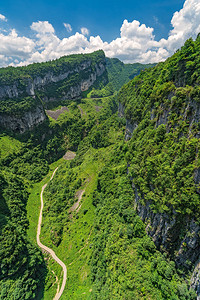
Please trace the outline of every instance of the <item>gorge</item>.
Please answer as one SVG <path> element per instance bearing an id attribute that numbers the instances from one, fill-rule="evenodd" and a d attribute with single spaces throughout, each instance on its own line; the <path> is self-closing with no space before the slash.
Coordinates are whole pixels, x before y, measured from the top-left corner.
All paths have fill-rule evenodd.
<path id="1" fill-rule="evenodd" d="M 41 242 L 54 251 L 67 267 L 68 273 L 67 283 L 61 299 L 200 299 L 200 270 L 199 266 L 200 242 L 200 227 L 199 223 L 200 205 L 200 160 L 199 156 L 200 120 L 200 68 L 200 36 L 195 40 L 189 39 L 182 48 L 164 62 L 155 65 L 126 65 L 115 59 L 107 59 L 102 50 L 89 54 L 71 55 L 45 63 L 40 63 L 18 68 L 9 67 L 0 70 L 0 125 L 1 167 L 0 180 L 1 184 L 0 243 L 0 299 L 53 299 L 56 293 L 57 285 L 61 285 L 62 271 L 46 253 L 41 253 L 37 246 L 35 237 L 40 205 L 40 193 L 42 186 L 48 182 L 53 170 L 58 170 L 45 189 L 43 195 L 44 201 L 43 218 L 41 230 Z M 78 210 L 70 211 L 76 200 L 78 194 L 84 190 Z M 67 162 L 63 157 L 68 150 L 77 152 L 75 158 Z M 59 111 L 57 118 L 53 119 L 47 114 L 48 110 Z"/>

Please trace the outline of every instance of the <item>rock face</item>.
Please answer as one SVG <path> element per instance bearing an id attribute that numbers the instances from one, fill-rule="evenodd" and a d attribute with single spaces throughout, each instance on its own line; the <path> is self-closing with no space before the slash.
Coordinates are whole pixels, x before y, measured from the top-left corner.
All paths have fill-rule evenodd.
<path id="1" fill-rule="evenodd" d="M 24 94 L 27 96 L 33 96 L 35 95 L 33 81 L 31 78 L 27 78 L 23 79 L 23 85 L 21 84 L 19 80 L 17 80 L 12 84 L 11 85 L 3 84 L 0 81 L 0 99 L 11 98 L 18 98 L 22 96 Z"/>
<path id="2" fill-rule="evenodd" d="M 72 70 L 63 73 L 62 68 L 59 75 L 54 75 L 53 72 L 49 72 L 42 76 L 34 76 L 33 78 L 25 79 L 22 86 L 18 80 L 13 84 L 9 85 L 4 84 L 3 86 L 0 81 L 0 99 L 9 98 L 17 98 L 23 95 L 28 96 L 34 96 L 37 91 L 41 91 L 45 93 L 46 89 L 50 86 L 53 86 L 53 84 L 58 83 L 64 80 L 68 80 L 71 75 L 85 71 L 87 71 L 87 78 L 82 79 L 77 81 L 76 83 L 71 85 L 68 92 L 63 95 L 62 99 L 71 99 L 76 98 L 81 96 L 81 91 L 87 91 L 94 83 L 106 70 L 105 61 L 101 62 L 95 65 L 94 71 L 91 67 L 92 62 L 93 61 L 89 60 L 84 63 L 79 65 Z M 58 98 L 49 96 L 44 96 L 44 101 L 50 101 L 55 100 Z"/>
<path id="3" fill-rule="evenodd" d="M 133 184 L 133 188 L 135 196 L 135 201 L 134 205 L 138 215 L 146 225 L 146 231 L 149 236 L 151 236 L 156 246 L 160 251 L 165 252 L 175 261 L 177 267 L 187 270 L 192 270 L 193 266 L 196 266 L 191 279 L 191 286 L 197 293 L 197 299 L 200 300 L 200 226 L 196 220 L 188 218 L 183 219 L 183 217 L 174 211 L 169 215 L 165 213 L 156 213 L 151 210 L 151 202 L 144 199 L 140 199 L 137 189 Z M 194 123 L 200 122 L 200 105 L 194 101 L 190 100 L 181 113 L 183 118 L 189 125 L 189 135 L 190 133 L 190 129 Z M 167 126 L 167 132 L 171 131 L 168 122 L 170 114 L 170 108 L 163 109 L 162 112 L 159 116 L 154 114 L 153 110 L 151 111 L 150 118 L 151 120 L 156 119 L 155 126 L 156 127 L 163 124 Z M 131 138 L 134 131 L 137 127 L 137 123 L 132 123 L 131 120 L 126 119 L 126 124 L 125 139 L 128 140 Z M 199 168 L 195 170 L 194 176 L 194 180 L 197 187 L 197 193 L 200 193 L 200 170 Z M 125 108 L 120 102 L 119 107 L 119 116 L 124 118 L 125 112 Z M 200 137 L 200 133 L 198 131 L 195 137 Z"/>
<path id="4" fill-rule="evenodd" d="M 199 258 L 196 264 L 194 271 L 192 275 L 190 284 L 191 288 L 192 288 L 196 291 L 197 295 L 197 300 L 200 300 L 200 258 Z"/>
<path id="5" fill-rule="evenodd" d="M 180 217 L 175 211 L 171 217 L 165 213 L 154 213 L 151 209 L 151 203 L 149 202 L 145 203 L 145 205 L 142 205 L 139 197 L 137 189 L 133 186 L 134 191 L 135 195 L 135 208 L 138 214 L 142 220 L 146 225 L 146 231 L 149 236 L 151 236 L 154 242 L 158 249 L 162 251 L 167 252 L 170 256 L 175 262 L 177 267 L 183 268 L 187 270 L 191 270 L 192 266 L 196 265 L 195 266 L 191 279 L 190 286 L 196 291 L 197 295 L 197 300 L 200 300 L 200 256 L 199 258 L 200 250 L 200 225 L 196 223 L 194 219 L 187 219 L 183 220 L 181 215 Z"/>
<path id="6" fill-rule="evenodd" d="M 33 128 L 44 121 L 47 118 L 43 106 L 40 102 L 37 108 L 35 108 L 35 100 L 38 96 L 46 107 L 49 102 L 54 102 L 69 99 L 76 99 L 81 97 L 82 92 L 87 91 L 102 75 L 102 81 L 107 84 L 107 76 L 105 56 L 103 52 L 100 51 L 95 53 L 71 57 L 69 60 L 58 60 L 57 67 L 54 61 L 51 68 L 51 63 L 34 65 L 32 71 L 31 66 L 26 72 L 26 68 L 21 72 L 18 68 L 19 77 L 16 76 L 17 80 L 12 78 L 12 73 L 7 76 L 10 81 L 5 83 L 4 77 L 0 77 L 0 100 L 4 103 L 12 101 L 17 103 L 24 100 L 27 97 L 32 97 L 33 108 L 28 111 L 25 109 L 21 118 L 16 112 L 0 110 L 0 125 L 7 129 L 15 132 L 22 133 Z"/>
<path id="7" fill-rule="evenodd" d="M 200 105 L 196 101 L 190 100 L 184 110 L 184 111 L 179 114 L 183 116 L 183 121 L 187 121 L 189 124 L 189 128 L 191 128 L 194 123 L 198 123 L 200 120 Z M 160 125 L 167 125 L 167 131 L 168 133 L 170 131 L 170 127 L 168 125 L 170 123 L 168 123 L 171 111 L 169 108 L 164 107 L 163 106 L 162 111 L 163 112 L 158 115 L 155 114 L 153 109 L 151 110 L 150 119 L 152 120 L 156 118 L 156 122 L 155 127 L 157 127 Z M 126 129 L 125 140 L 129 140 L 132 136 L 133 131 L 137 128 L 138 124 L 136 122 L 132 122 L 132 120 L 126 119 Z M 118 109 L 120 118 L 125 116 L 125 108 L 120 102 L 119 104 L 119 109 Z M 200 132 L 197 132 L 195 137 L 200 138 Z"/>
<path id="8" fill-rule="evenodd" d="M 33 110 L 25 112 L 24 112 L 23 116 L 12 115 L 0 113 L 0 126 L 1 126 L 10 130 L 16 133 L 20 133 L 21 134 L 28 130 L 32 130 L 35 127 L 44 122 L 47 117 L 46 116 L 43 106 L 38 106 Z"/>
<path id="9" fill-rule="evenodd" d="M 48 73 L 43 77 L 37 77 L 33 79 L 33 90 L 38 91 L 42 91 L 45 95 L 41 97 L 44 102 L 61 100 L 70 99 L 75 99 L 80 97 L 82 92 L 87 90 L 94 84 L 98 77 L 100 77 L 107 70 L 104 63 L 95 64 L 95 68 L 91 68 L 92 61 L 87 61 L 74 69 L 68 72 L 62 73 L 54 77 L 52 73 Z M 50 94 L 46 92 L 50 87 L 51 91 L 55 86 L 55 91 L 58 85 L 64 81 L 68 81 L 73 75 L 81 73 L 81 72 L 85 74 L 83 79 L 80 79 L 73 83 L 66 89 L 62 89 L 59 95 L 56 91 Z"/>
<path id="10" fill-rule="evenodd" d="M 199 256 L 200 250 L 200 238 L 199 234 L 200 230 L 200 226 L 192 219 L 187 219 L 183 220 L 181 216 L 174 211 L 172 216 L 170 216 L 165 213 L 154 213 L 151 209 L 151 203 L 147 202 L 143 205 L 140 198 L 138 195 L 137 187 L 136 189 L 133 185 L 135 196 L 135 208 L 142 221 L 146 223 L 146 229 L 147 233 L 151 236 L 157 248 L 163 251 L 167 251 L 169 254 L 175 261 L 178 267 L 183 267 L 187 269 L 191 269 L 191 264 L 195 264 Z"/>
<path id="11" fill-rule="evenodd" d="M 137 128 L 138 124 L 136 122 L 132 123 L 131 120 L 127 119 L 126 120 L 126 126 L 125 135 L 125 139 L 127 142 L 130 138 L 131 139 L 133 131 Z M 118 112 L 119 117 L 124 117 L 125 113 L 124 112 L 125 108 L 124 107 L 121 103 L 119 103 L 119 107 Z"/>

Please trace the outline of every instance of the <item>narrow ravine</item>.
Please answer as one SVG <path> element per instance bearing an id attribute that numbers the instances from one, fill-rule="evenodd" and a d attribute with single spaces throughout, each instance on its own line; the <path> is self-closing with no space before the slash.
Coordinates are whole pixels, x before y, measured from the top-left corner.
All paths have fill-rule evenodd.
<path id="1" fill-rule="evenodd" d="M 58 258 L 53 250 L 48 247 L 44 245 L 40 242 L 40 238 L 42 219 L 42 213 L 44 204 L 43 203 L 43 193 L 47 185 L 46 183 L 42 188 L 40 196 L 41 202 L 40 214 L 39 217 L 37 231 L 37 243 L 40 248 L 45 251 L 49 253 L 56 262 L 62 267 L 63 271 L 63 278 L 62 285 L 59 291 L 58 290 L 53 300 L 57 300 L 60 299 L 65 287 L 67 278 L 67 269 L 65 264 Z M 52 180 L 58 168 L 58 166 L 54 171 L 50 179 L 50 181 Z"/>

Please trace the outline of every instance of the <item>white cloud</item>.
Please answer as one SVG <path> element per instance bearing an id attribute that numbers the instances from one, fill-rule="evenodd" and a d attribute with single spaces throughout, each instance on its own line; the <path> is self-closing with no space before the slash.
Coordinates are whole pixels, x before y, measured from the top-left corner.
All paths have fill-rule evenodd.
<path id="1" fill-rule="evenodd" d="M 39 21 L 37 22 L 33 22 L 31 26 L 31 29 L 39 33 L 43 34 L 50 33 L 54 33 L 55 31 L 52 25 L 47 21 Z"/>
<path id="2" fill-rule="evenodd" d="M 169 36 L 167 40 L 163 39 L 160 41 L 160 45 L 161 45 L 165 47 L 172 53 L 179 48 L 183 44 L 185 40 L 191 37 L 196 38 L 197 35 L 200 31 L 200 1 L 198 0 L 186 0 L 183 7 L 180 11 L 175 12 L 171 21 L 171 22 L 173 29 L 170 31 Z"/>
<path id="3" fill-rule="evenodd" d="M 37 33 L 35 43 L 37 51 L 33 52 L 29 57 L 29 58 L 24 61 L 19 63 L 20 66 L 32 63 L 33 62 L 40 62 L 58 58 L 65 55 L 76 53 L 81 53 L 85 52 L 85 48 L 88 47 L 89 43 L 86 37 L 78 32 L 74 35 L 73 35 L 68 38 L 59 39 L 55 34 L 55 30 L 50 27 L 51 24 L 41 24 L 41 21 L 39 25 L 34 22 L 34 28 L 32 24 L 30 29 L 34 29 Z M 40 29 L 45 26 L 50 30 L 46 33 Z"/>
<path id="4" fill-rule="evenodd" d="M 140 22 L 135 20 L 134 21 L 130 23 L 126 20 L 125 19 L 120 30 L 121 31 L 121 35 L 122 39 L 124 37 L 129 39 L 136 38 L 153 38 L 153 28 L 148 27 L 147 28 L 145 24 L 140 25 Z"/>
<path id="5" fill-rule="evenodd" d="M 68 23 L 63 23 L 64 26 L 68 32 L 72 32 L 72 28 L 70 24 Z"/>
<path id="6" fill-rule="evenodd" d="M 127 63 L 139 62 L 143 63 L 154 62 L 158 62 L 164 60 L 182 46 L 186 39 L 190 37 L 195 38 L 200 31 L 200 0 L 186 0 L 182 9 L 174 13 L 171 22 L 172 28 L 167 39 L 156 40 L 154 34 L 154 29 L 143 24 L 136 20 L 130 21 L 124 20 L 120 30 L 119 37 L 110 42 L 103 41 L 99 35 L 95 36 L 89 36 L 89 31 L 86 27 L 81 28 L 81 33 L 76 32 L 74 35 L 61 39 L 56 35 L 54 27 L 47 21 L 43 21 L 33 22 L 30 28 L 35 33 L 34 38 L 30 38 L 23 36 L 19 36 L 14 28 L 8 33 L 0 30 L 0 66 L 4 66 L 12 63 L 12 65 L 22 65 L 29 64 L 33 62 L 40 62 L 58 58 L 61 56 L 76 53 L 88 53 L 99 49 L 103 49 L 108 57 L 116 57 Z M 66 29 L 71 33 L 71 24 L 63 23 Z"/>
<path id="7" fill-rule="evenodd" d="M 5 21 L 6 23 L 7 19 L 4 15 L 0 14 L 0 19 L 1 21 Z"/>
<path id="8" fill-rule="evenodd" d="M 16 56 L 20 58 L 21 59 L 25 59 L 34 51 L 35 43 L 31 39 L 24 37 L 19 37 L 15 29 L 14 29 L 7 35 L 3 35 L 5 34 L 0 33 L 0 55 L 3 55 L 7 57 L 11 56 L 14 57 Z"/>
<path id="9" fill-rule="evenodd" d="M 89 35 L 89 31 L 86 27 L 82 27 L 81 29 L 81 33 L 84 35 Z"/>
<path id="10" fill-rule="evenodd" d="M 9 58 L 4 55 L 0 55 L 0 64 L 2 67 L 6 67 L 7 66 L 9 62 Z"/>

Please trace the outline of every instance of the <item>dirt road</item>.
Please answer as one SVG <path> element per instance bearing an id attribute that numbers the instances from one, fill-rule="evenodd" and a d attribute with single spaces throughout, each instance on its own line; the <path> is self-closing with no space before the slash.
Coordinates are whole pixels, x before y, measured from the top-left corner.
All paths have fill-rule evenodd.
<path id="1" fill-rule="evenodd" d="M 57 292 L 53 300 L 57 300 L 60 299 L 65 287 L 67 278 L 67 269 L 65 264 L 58 258 L 53 250 L 48 247 L 44 245 L 40 242 L 40 237 L 42 220 L 43 202 L 43 193 L 47 185 L 46 183 L 42 188 L 41 195 L 40 193 L 41 205 L 40 214 L 39 216 L 37 232 L 37 243 L 40 248 L 45 251 L 49 253 L 56 262 L 62 267 L 63 271 L 63 278 L 62 285 L 60 291 Z M 56 168 L 53 173 L 50 180 L 52 180 L 58 168 Z"/>

